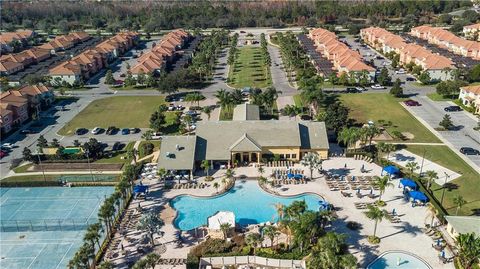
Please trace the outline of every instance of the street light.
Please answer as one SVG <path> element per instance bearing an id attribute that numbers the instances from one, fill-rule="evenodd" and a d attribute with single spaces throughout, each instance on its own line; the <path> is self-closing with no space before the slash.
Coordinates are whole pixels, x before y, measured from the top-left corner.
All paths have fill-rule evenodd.
<path id="1" fill-rule="evenodd" d="M 422 155 L 422 160 L 421 164 L 420 171 L 419 175 L 422 176 L 424 162 L 425 158 L 426 150 L 424 147 L 423 157 Z"/>
<path id="2" fill-rule="evenodd" d="M 42 174 L 43 176 L 44 182 L 46 182 L 46 178 L 45 173 L 41 160 L 40 156 L 41 150 L 41 148 L 37 148 L 37 156 L 40 166 L 42 170 Z"/>
<path id="3" fill-rule="evenodd" d="M 445 172 L 444 171 L 445 177 L 445 181 L 443 185 L 443 189 L 441 199 L 441 204 L 443 207 L 443 203 L 445 191 L 445 186 L 447 182 L 447 180 L 449 177 L 449 175 Z"/>

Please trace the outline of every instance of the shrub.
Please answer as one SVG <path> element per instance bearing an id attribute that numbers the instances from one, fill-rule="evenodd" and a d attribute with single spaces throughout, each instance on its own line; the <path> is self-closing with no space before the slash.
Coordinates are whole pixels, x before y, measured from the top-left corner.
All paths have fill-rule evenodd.
<path id="1" fill-rule="evenodd" d="M 351 230 L 358 230 L 360 229 L 362 225 L 360 223 L 353 221 L 348 221 L 346 225 L 347 228 Z"/>
<path id="2" fill-rule="evenodd" d="M 370 235 L 372 236 L 368 236 L 368 242 L 372 244 L 379 244 L 380 242 L 380 238 L 376 236 Z"/>

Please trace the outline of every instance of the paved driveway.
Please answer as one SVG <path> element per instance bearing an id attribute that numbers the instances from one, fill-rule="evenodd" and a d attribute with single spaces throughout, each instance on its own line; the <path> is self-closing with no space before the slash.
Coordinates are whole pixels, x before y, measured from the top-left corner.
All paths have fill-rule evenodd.
<path id="1" fill-rule="evenodd" d="M 423 105 L 422 106 L 416 107 L 406 107 L 408 111 L 412 112 L 416 116 L 420 118 L 427 123 L 430 127 L 434 128 L 438 127 L 439 122 L 440 122 L 445 114 L 449 114 L 451 117 L 454 124 L 460 128 L 458 130 L 450 131 L 439 131 L 440 135 L 446 140 L 453 145 L 453 146 L 457 151 L 462 147 L 472 147 L 480 150 L 480 132 L 473 130 L 473 127 L 477 126 L 478 122 L 479 121 L 464 111 L 460 112 L 445 112 L 444 108 L 453 104 L 449 102 L 435 102 L 424 96 L 412 97 Z M 478 166 L 480 166 L 480 156 L 475 156 L 469 155 L 468 158 L 469 159 Z"/>
<path id="2" fill-rule="evenodd" d="M 268 51 L 272 60 L 270 68 L 272 79 L 272 83 L 276 90 L 281 92 L 280 96 L 296 95 L 297 90 L 290 85 L 285 72 L 283 63 L 279 48 L 268 44 Z"/>

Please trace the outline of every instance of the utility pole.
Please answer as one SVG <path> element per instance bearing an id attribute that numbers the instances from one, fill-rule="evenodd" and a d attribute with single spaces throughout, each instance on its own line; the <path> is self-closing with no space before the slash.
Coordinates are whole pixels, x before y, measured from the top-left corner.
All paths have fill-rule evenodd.
<path id="1" fill-rule="evenodd" d="M 424 150 L 422 158 L 421 166 L 419 175 L 422 177 L 423 167 L 426 153 L 426 149 L 424 147 Z"/>
<path id="2" fill-rule="evenodd" d="M 447 186 L 445 186 L 447 182 L 447 180 L 449 177 L 449 175 L 445 172 L 444 171 L 445 175 L 445 181 L 442 188 L 444 189 L 442 191 L 441 202 L 442 207 L 443 205 L 444 196 L 445 192 L 445 187 Z"/>

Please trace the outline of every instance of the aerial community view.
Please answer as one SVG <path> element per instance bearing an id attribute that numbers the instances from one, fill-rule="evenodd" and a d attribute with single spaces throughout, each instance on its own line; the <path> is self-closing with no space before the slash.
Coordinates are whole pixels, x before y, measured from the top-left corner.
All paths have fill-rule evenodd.
<path id="1" fill-rule="evenodd" d="M 480 1 L 413 0 L 259 1 L 0 1 L 0 122 L 1 126 L 0 179 L 0 269 L 101 269 L 122 268 L 146 269 L 480 269 Z"/>

